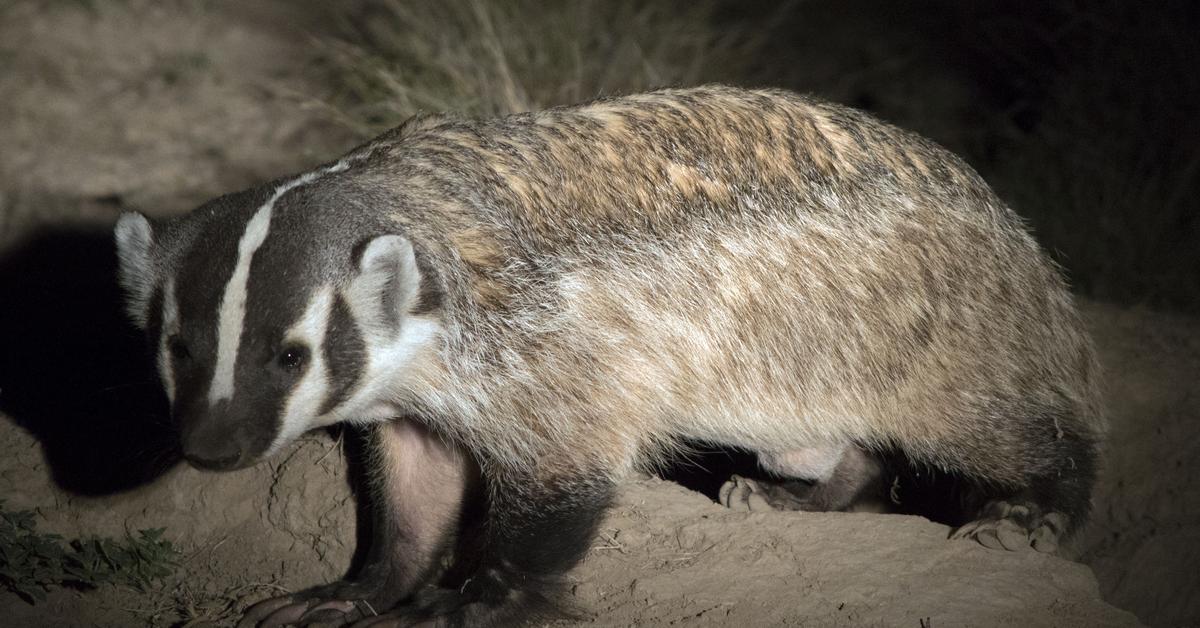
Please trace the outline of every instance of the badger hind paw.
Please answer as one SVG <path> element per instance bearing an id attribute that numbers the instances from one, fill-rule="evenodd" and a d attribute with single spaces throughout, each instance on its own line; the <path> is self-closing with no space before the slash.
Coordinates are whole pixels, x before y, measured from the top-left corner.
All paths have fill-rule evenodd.
<path id="1" fill-rule="evenodd" d="M 1060 539 L 1067 528 L 1068 519 L 1065 514 L 1055 511 L 1046 512 L 1032 502 L 1014 502 L 997 500 L 991 502 L 984 507 L 979 518 L 960 527 L 952 533 L 951 538 L 960 539 L 971 539 L 991 549 L 1001 549 L 1011 551 L 1023 551 L 1031 548 L 1042 553 L 1057 553 Z"/>

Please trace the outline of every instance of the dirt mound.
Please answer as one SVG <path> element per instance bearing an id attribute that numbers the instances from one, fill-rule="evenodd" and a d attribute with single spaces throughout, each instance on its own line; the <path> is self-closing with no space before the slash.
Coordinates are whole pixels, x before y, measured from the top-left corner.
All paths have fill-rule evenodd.
<path id="1" fill-rule="evenodd" d="M 627 482 L 584 563 L 571 574 L 573 602 L 599 626 L 658 625 L 893 625 L 1134 626 L 1136 618 L 1101 601 L 1097 582 L 1086 566 L 1033 552 L 1012 553 L 989 550 L 973 543 L 947 540 L 949 528 L 913 516 L 827 513 L 737 513 L 670 482 L 644 477 Z M 13 507 L 39 507 L 46 528 L 68 536 L 95 534 L 120 535 L 126 530 L 163 526 L 184 552 L 180 574 L 162 589 L 145 595 L 109 588 L 83 595 L 59 591 L 45 604 L 34 608 L 10 596 L 0 596 L 0 614 L 22 625 L 127 625 L 149 619 L 159 623 L 198 618 L 228 622 L 236 608 L 284 589 L 294 589 L 337 578 L 344 572 L 355 546 L 355 513 L 340 446 L 326 436 L 311 436 L 275 462 L 233 474 L 211 474 L 180 467 L 152 485 L 115 498 L 70 498 L 52 485 L 29 436 L 6 425 L 4 490 Z"/>
<path id="2" fill-rule="evenodd" d="M 1149 624 L 1174 626 L 1200 624 L 1200 512 L 1200 432 L 1196 427 L 1200 418 L 1200 321 L 1191 318 L 1091 304 L 1084 309 L 1106 370 L 1106 401 L 1110 422 L 1109 444 L 1102 476 L 1095 492 L 1092 522 L 1081 541 L 1079 558 L 1095 569 L 1105 599 L 1136 614 Z"/>
<path id="3" fill-rule="evenodd" d="M 599 612 L 599 625 L 725 625 L 774 626 L 808 624 L 827 626 L 989 626 L 1138 625 L 1135 618 L 1102 602 L 1094 578 L 1085 566 L 1031 552 L 994 552 L 968 542 L 947 541 L 948 528 L 918 517 L 851 513 L 732 513 L 667 481 L 645 480 L 628 485 L 590 557 L 574 575 L 580 582 L 576 590 L 586 607 Z"/>

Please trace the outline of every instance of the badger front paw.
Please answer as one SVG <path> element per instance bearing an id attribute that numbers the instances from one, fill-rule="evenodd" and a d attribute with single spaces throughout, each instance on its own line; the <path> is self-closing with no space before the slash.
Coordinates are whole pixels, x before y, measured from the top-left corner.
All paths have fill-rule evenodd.
<path id="1" fill-rule="evenodd" d="M 290 626 L 330 628 L 354 624 L 380 616 L 395 603 L 379 592 L 377 588 L 358 582 L 343 581 L 313 588 L 299 593 L 271 598 L 252 605 L 237 624 L 237 628 L 279 628 Z"/>
<path id="2" fill-rule="evenodd" d="M 734 474 L 721 488 L 718 495 L 718 502 L 733 510 L 756 512 L 773 510 L 784 511 L 817 511 L 825 509 L 808 497 L 814 493 L 810 484 L 801 481 L 785 480 L 776 482 L 750 479 Z"/>

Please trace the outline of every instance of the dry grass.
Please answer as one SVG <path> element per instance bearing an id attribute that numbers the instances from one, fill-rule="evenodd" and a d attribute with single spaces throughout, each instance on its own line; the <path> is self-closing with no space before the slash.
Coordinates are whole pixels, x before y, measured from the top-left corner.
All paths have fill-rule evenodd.
<path id="1" fill-rule="evenodd" d="M 583 0 L 567 2 L 542 2 L 535 0 L 447 0 L 440 2 L 406 2 L 399 0 L 378 0 L 337 16 L 343 36 L 325 42 L 339 90 L 333 101 L 338 117 L 365 136 L 391 126 L 418 111 L 452 111 L 481 115 L 517 112 L 582 101 L 602 95 L 633 92 L 660 86 L 694 84 L 714 81 L 745 82 L 765 45 L 770 24 L 739 25 L 720 13 L 727 4 L 711 0 L 652 2 L 628 0 Z"/>

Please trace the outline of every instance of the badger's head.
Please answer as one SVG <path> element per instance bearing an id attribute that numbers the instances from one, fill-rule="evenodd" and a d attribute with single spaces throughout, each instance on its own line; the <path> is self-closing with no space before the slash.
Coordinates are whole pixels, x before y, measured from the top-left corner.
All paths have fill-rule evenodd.
<path id="1" fill-rule="evenodd" d="M 176 220 L 154 227 L 142 214 L 122 215 L 115 229 L 121 283 L 127 294 L 127 312 L 150 339 L 186 459 L 196 466 L 215 470 L 244 467 L 274 452 L 309 429 L 342 421 L 384 420 L 395 415 L 394 400 L 407 375 L 427 356 L 440 328 L 435 320 L 439 305 L 432 271 L 407 237 L 393 233 L 365 207 L 334 184 L 313 185 L 313 181 L 333 170 L 217 199 Z"/>

